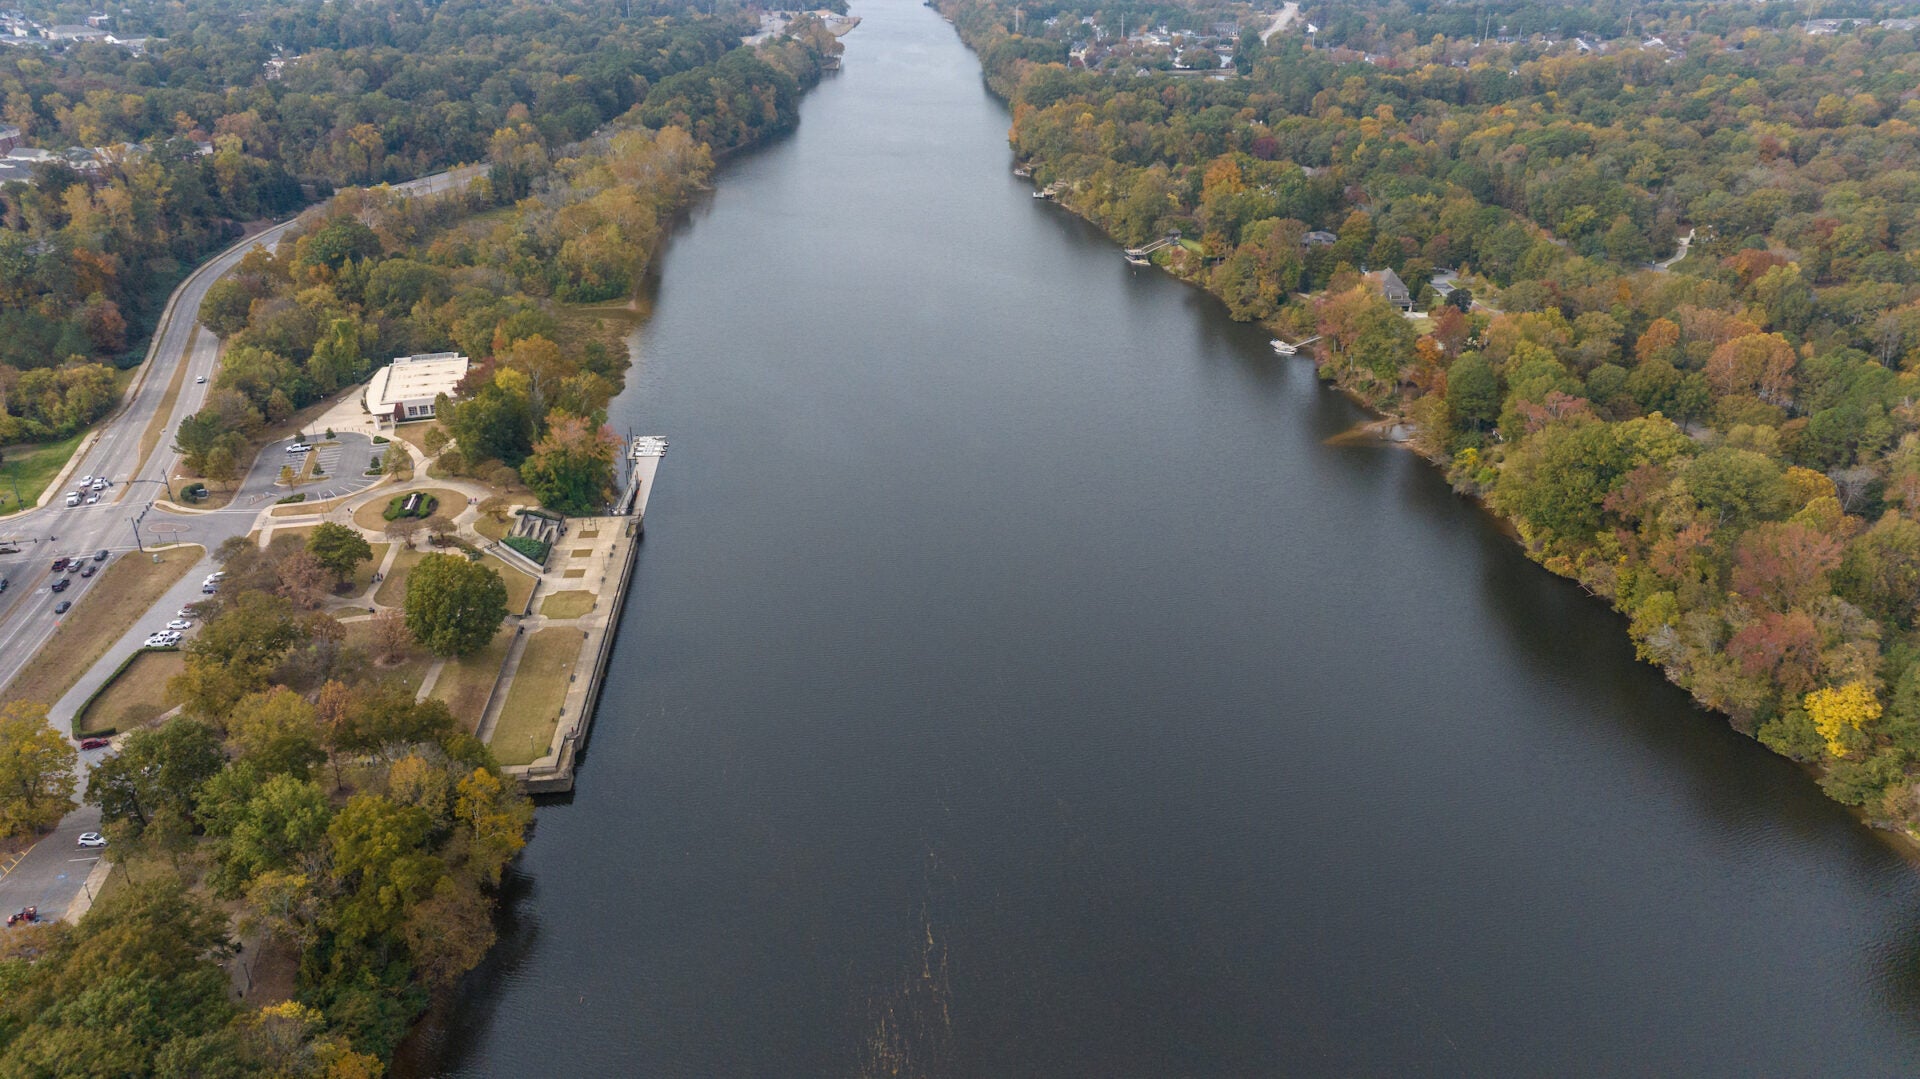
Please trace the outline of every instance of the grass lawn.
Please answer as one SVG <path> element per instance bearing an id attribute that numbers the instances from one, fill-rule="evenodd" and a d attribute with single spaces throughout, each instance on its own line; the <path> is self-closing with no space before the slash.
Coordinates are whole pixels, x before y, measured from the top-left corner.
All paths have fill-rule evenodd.
<path id="1" fill-rule="evenodd" d="M 375 595 L 375 602 L 381 606 L 400 607 L 404 605 L 406 580 L 410 570 L 422 560 L 429 551 L 415 548 L 403 550 L 396 556 L 394 563 Z"/>
<path id="2" fill-rule="evenodd" d="M 83 437 L 83 433 L 61 441 L 6 448 L 0 466 L 0 515 L 19 512 L 24 507 L 15 497 L 15 489 L 27 508 L 32 507 L 56 475 L 67 463 Z"/>
<path id="3" fill-rule="evenodd" d="M 382 563 L 392 544 L 381 542 L 368 544 L 372 551 L 371 559 L 357 565 L 353 577 L 350 595 L 362 595 L 372 583 L 372 577 Z"/>
<path id="4" fill-rule="evenodd" d="M 476 517 L 473 526 L 476 532 L 483 536 L 496 542 L 502 540 L 510 530 L 510 522 L 487 514 L 481 514 Z"/>
<path id="5" fill-rule="evenodd" d="M 137 722 L 144 722 L 159 715 L 176 703 L 167 699 L 166 690 L 167 681 L 185 670 L 185 654 L 177 651 L 145 651 L 137 654 L 133 661 L 115 677 L 75 720 L 75 735 L 84 736 L 106 729 L 126 730 L 137 724 L 121 722 L 130 708 L 141 708 L 146 714 Z"/>
<path id="6" fill-rule="evenodd" d="M 411 487 L 389 493 L 384 497 L 376 498 L 355 510 L 353 520 L 362 527 L 377 532 L 385 529 L 390 522 L 384 518 L 384 512 L 395 497 L 401 498 L 416 491 L 433 496 L 439 502 L 434 514 L 452 519 L 466 508 L 466 496 L 444 488 L 422 487 Z"/>
<path id="7" fill-rule="evenodd" d="M 296 527 L 277 527 L 272 531 L 271 539 L 276 539 L 285 536 L 297 537 L 304 546 L 316 525 L 304 525 Z"/>
<path id="8" fill-rule="evenodd" d="M 471 733 L 477 727 L 514 637 L 515 626 L 505 624 L 490 644 L 474 655 L 447 662 L 430 695 L 445 702 L 466 730 Z"/>
<path id="9" fill-rule="evenodd" d="M 157 565 L 150 556 L 121 556 L 109 564 L 107 569 L 81 590 L 78 600 L 34 657 L 0 693 L 0 704 L 23 700 L 52 704 L 60 699 L 121 635 L 128 631 L 170 587 L 187 574 L 205 553 L 200 546 L 184 545 L 162 553 Z"/>
<path id="10" fill-rule="evenodd" d="M 582 590 L 568 590 L 549 594 L 541 603 L 541 614 L 547 617 L 559 619 L 579 617 L 588 613 L 592 610 L 596 596 L 593 592 Z"/>
<path id="11" fill-rule="evenodd" d="M 397 438 L 408 443 L 416 464 L 426 455 L 425 440 L 427 432 L 441 426 L 438 421 L 404 423 L 394 429 L 383 432 L 389 439 Z"/>
<path id="12" fill-rule="evenodd" d="M 502 577 L 507 589 L 507 607 L 510 613 L 522 613 L 526 611 L 537 582 L 535 578 L 509 565 L 499 558 L 490 555 L 482 559 L 482 564 L 496 571 Z"/>
<path id="13" fill-rule="evenodd" d="M 554 627 L 541 630 L 531 637 L 510 687 L 490 743 L 501 764 L 527 764 L 547 754 L 562 706 L 584 642 L 582 631 L 568 627 Z"/>
<path id="14" fill-rule="evenodd" d="M 372 669 L 378 676 L 397 679 L 410 688 L 417 689 L 435 660 L 434 656 L 423 647 L 411 645 L 405 659 L 392 666 L 381 665 L 376 661 Z M 364 650 L 370 656 L 377 656 L 378 650 L 374 641 L 374 625 L 371 620 L 343 624 L 346 644 Z"/>

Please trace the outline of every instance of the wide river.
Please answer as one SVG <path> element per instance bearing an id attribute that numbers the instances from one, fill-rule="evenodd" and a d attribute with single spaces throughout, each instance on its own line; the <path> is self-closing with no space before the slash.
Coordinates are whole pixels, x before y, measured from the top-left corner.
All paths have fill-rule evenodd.
<path id="1" fill-rule="evenodd" d="M 671 246 L 615 427 L 671 438 L 590 751 L 573 800 L 545 808 L 513 882 L 500 945 L 453 1011 L 412 1045 L 406 1071 L 453 1076 L 1120 1077 L 1455 1074 L 1910 1075 L 1920 1069 L 1920 875 L 1787 763 L 1730 730 L 1633 658 L 1620 620 L 1574 586 L 1547 575 L 1410 453 L 1330 440 L 1366 417 L 1202 293 L 1122 261 L 1116 247 L 1009 175 L 1008 117 L 949 25 L 913 0 L 858 2 L 843 69 L 807 97 L 794 135 L 729 165 Z"/>

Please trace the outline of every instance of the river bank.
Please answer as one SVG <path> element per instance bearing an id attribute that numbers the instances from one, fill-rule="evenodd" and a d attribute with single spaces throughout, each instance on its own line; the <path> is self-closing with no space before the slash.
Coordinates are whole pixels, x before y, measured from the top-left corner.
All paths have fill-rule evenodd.
<path id="1" fill-rule="evenodd" d="M 1372 217 L 1393 212 L 1358 183 L 1372 157 L 1297 170 L 1273 138 L 1288 130 L 1293 155 L 1325 154 L 1299 134 L 1313 125 L 1344 132 L 1342 110 L 1287 111 L 1268 90 L 1304 81 L 1290 68 L 1319 63 L 1319 85 L 1334 86 L 1339 72 L 1312 52 L 1262 64 L 1259 87 L 1166 101 L 1176 121 L 1207 103 L 1262 100 L 1262 110 L 1200 151 L 1163 149 L 1151 164 L 1075 136 L 1123 121 L 1139 82 L 1049 67 L 1051 41 L 1015 42 L 992 3 L 947 3 L 963 41 L 984 57 L 989 89 L 1011 105 L 1015 159 L 1067 209 L 1122 244 L 1177 228 L 1188 236 L 1207 229 L 1206 259 L 1183 247 L 1157 259 L 1174 276 L 1290 341 L 1318 332 L 1318 375 L 1374 412 L 1406 425 L 1412 447 L 1441 467 L 1451 487 L 1504 518 L 1528 557 L 1624 614 L 1640 656 L 1735 729 L 1817 772 L 1822 790 L 1884 828 L 1920 832 L 1920 741 L 1905 733 L 1920 714 L 1920 666 L 1911 662 L 1914 600 L 1877 569 L 1920 498 L 1905 495 L 1907 456 L 1920 454 L 1920 432 L 1892 428 L 1885 460 L 1843 469 L 1853 450 L 1824 451 L 1808 433 L 1844 423 L 1792 384 L 1835 377 L 1859 352 L 1818 357 L 1815 340 L 1784 337 L 1762 316 L 1724 300 L 1725 272 L 1678 281 L 1644 262 L 1591 251 L 1566 272 L 1590 281 L 1587 294 L 1511 273 L 1500 306 L 1408 327 L 1397 317 L 1416 300 L 1393 275 L 1347 273 L 1378 251 Z M 1784 537 L 1814 550 L 1805 579 L 1755 598 L 1773 563 L 1763 551 Z M 1258 185 L 1268 198 L 1341 235 L 1251 210 L 1236 220 L 1228 209 Z M 1771 397 L 1723 374 L 1739 356 L 1774 356 Z M 1732 461 L 1749 470 L 1729 489 L 1751 509 L 1730 513 L 1714 499 L 1711 473 Z M 1447 248 L 1405 239 L 1409 280 L 1419 284 Z M 1543 265 L 1566 257 L 1567 243 L 1516 220 Z M 1143 126 L 1130 139 L 1177 139 L 1173 124 Z M 1867 702 L 1841 720 L 1831 708 L 1841 691 Z M 1665 556 L 1679 542 L 1696 552 L 1676 563 Z M 1043 106 L 1021 100 L 1030 82 Z M 1702 306 L 1675 305 L 1697 291 Z M 1423 224 L 1402 216 L 1401 232 Z"/>

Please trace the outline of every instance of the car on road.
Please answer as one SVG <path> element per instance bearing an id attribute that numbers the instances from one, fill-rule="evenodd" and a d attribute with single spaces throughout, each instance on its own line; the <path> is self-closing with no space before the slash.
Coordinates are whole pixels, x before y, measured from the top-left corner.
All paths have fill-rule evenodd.
<path id="1" fill-rule="evenodd" d="M 0 577 L 0 593 L 4 593 L 10 585 L 9 579 L 4 577 Z"/>
<path id="2" fill-rule="evenodd" d="M 69 507 L 74 507 L 79 505 L 81 501 L 81 495 L 77 492 L 71 492 L 66 497 L 65 504 Z"/>
<path id="3" fill-rule="evenodd" d="M 203 584 L 201 591 L 205 595 L 212 595 L 218 592 L 218 585 L 210 582 Z"/>
<path id="4" fill-rule="evenodd" d="M 85 504 L 90 505 L 97 504 L 100 500 L 100 495 L 97 493 L 90 493 L 85 500 Z"/>
<path id="5" fill-rule="evenodd" d="M 167 627 L 169 630 L 180 631 L 189 629 L 193 626 L 193 622 L 189 620 L 181 618 L 176 618 L 168 623 Z"/>
<path id="6" fill-rule="evenodd" d="M 52 565 L 53 572 L 58 572 L 65 569 L 71 560 L 70 558 L 62 556 L 55 559 Z"/>
<path id="7" fill-rule="evenodd" d="M 98 562 L 104 562 L 109 556 L 109 551 L 106 549 L 99 549 L 93 556 L 93 561 Z"/>
<path id="8" fill-rule="evenodd" d="M 71 608 L 72 604 L 71 600 L 63 600 L 54 606 L 55 614 L 64 614 Z"/>
<path id="9" fill-rule="evenodd" d="M 71 580 L 67 578 L 63 577 L 54 580 L 50 586 L 50 591 L 56 593 L 66 590 L 71 584 Z"/>
<path id="10" fill-rule="evenodd" d="M 206 378 L 203 374 L 202 376 L 197 376 L 195 380 L 196 384 L 203 384 L 206 382 Z"/>
<path id="11" fill-rule="evenodd" d="M 84 738 L 79 743 L 80 750 L 91 750 L 104 748 L 110 745 L 109 739 L 100 737 Z"/>
<path id="12" fill-rule="evenodd" d="M 7 923 L 9 927 L 19 924 L 37 922 L 37 906 L 24 907 L 18 912 L 8 916 Z"/>
<path id="13" fill-rule="evenodd" d="M 103 476 L 94 478 L 90 485 L 91 489 L 95 491 L 100 491 L 106 489 L 110 484 L 107 478 Z"/>
<path id="14" fill-rule="evenodd" d="M 108 845 L 107 839 L 98 832 L 85 832 L 78 835 L 78 847 L 93 849 L 102 848 Z"/>
<path id="15" fill-rule="evenodd" d="M 98 570 L 97 566 L 93 564 L 88 564 L 82 570 L 80 574 L 81 578 L 90 578 L 96 574 Z"/>

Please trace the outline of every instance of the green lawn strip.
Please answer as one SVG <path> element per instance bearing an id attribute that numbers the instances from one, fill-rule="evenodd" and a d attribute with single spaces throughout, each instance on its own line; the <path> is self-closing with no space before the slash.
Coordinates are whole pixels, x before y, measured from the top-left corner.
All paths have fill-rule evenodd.
<path id="1" fill-rule="evenodd" d="M 175 372 L 162 399 L 141 436 L 138 451 L 138 461 L 143 465 L 152 452 L 169 433 L 169 424 L 180 393 L 184 384 L 194 347 L 203 328 L 196 324 L 191 334 L 182 361 L 177 364 Z"/>
<path id="2" fill-rule="evenodd" d="M 131 628 L 170 587 L 187 574 L 205 552 L 198 546 L 175 547 L 159 555 L 161 561 L 156 564 L 151 557 L 137 554 L 117 558 L 97 578 L 85 585 L 76 603 L 34 657 L 0 693 L 0 705 L 23 699 L 51 705 L 65 695 L 110 646 Z M 30 602 L 57 602 L 52 596 L 34 596 Z"/>
<path id="3" fill-rule="evenodd" d="M 72 456 L 83 437 L 83 432 L 62 441 L 7 447 L 0 462 L 0 515 L 10 514 L 35 505 L 39 497 Z"/>
<path id="4" fill-rule="evenodd" d="M 185 670 L 185 656 L 183 652 L 172 650 L 144 650 L 134 654 L 129 661 L 83 708 L 75 718 L 74 733 L 83 737 L 130 729 L 163 713 L 175 703 L 167 699 L 166 687 L 169 680 Z M 139 708 L 142 714 L 132 721 L 127 720 L 129 708 Z"/>
<path id="5" fill-rule="evenodd" d="M 400 551 L 375 596 L 375 602 L 382 606 L 403 607 L 405 599 L 405 585 L 407 576 L 413 566 L 418 564 L 429 552 L 421 549 L 409 549 Z"/>
<path id="6" fill-rule="evenodd" d="M 356 567 L 348 594 L 357 596 L 363 594 L 372 583 L 372 577 L 382 563 L 391 544 L 383 542 L 373 542 L 369 544 L 373 556 L 367 561 L 359 563 Z"/>
<path id="7" fill-rule="evenodd" d="M 584 642 L 582 631 L 569 627 L 551 627 L 538 632 L 528 641 L 490 742 L 498 761 L 504 765 L 527 764 L 547 754 L 564 700 Z"/>
<path id="8" fill-rule="evenodd" d="M 579 617 L 588 613 L 592 610 L 596 596 L 593 592 L 584 590 L 568 590 L 550 594 L 542 601 L 540 613 L 549 618 L 562 619 Z"/>
<path id="9" fill-rule="evenodd" d="M 477 654 L 447 662 L 430 695 L 444 701 L 469 733 L 476 729 L 514 637 L 515 625 L 505 625 L 490 643 Z"/>
<path id="10" fill-rule="evenodd" d="M 537 582 L 535 578 L 513 567 L 496 556 L 488 555 L 482 563 L 500 574 L 508 592 L 507 607 L 509 612 L 517 614 L 525 612 Z"/>

